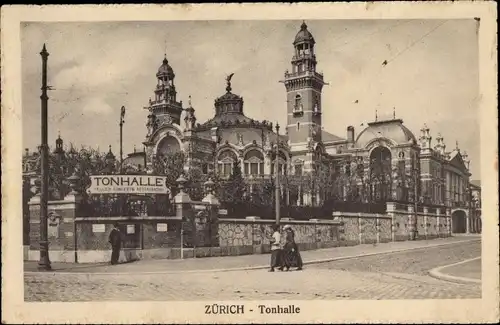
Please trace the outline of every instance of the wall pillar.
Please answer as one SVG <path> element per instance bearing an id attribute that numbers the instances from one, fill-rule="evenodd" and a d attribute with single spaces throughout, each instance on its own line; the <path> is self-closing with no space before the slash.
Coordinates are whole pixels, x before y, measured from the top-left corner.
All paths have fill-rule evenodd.
<path id="1" fill-rule="evenodd" d="M 201 201 L 208 204 L 208 217 L 207 224 L 209 228 L 208 231 L 210 239 L 210 247 L 219 247 L 218 234 L 218 219 L 220 202 L 214 194 L 214 183 L 211 179 L 204 183 L 207 193 L 207 195 Z"/>
<path id="2" fill-rule="evenodd" d="M 409 240 L 415 240 L 416 238 L 416 233 L 417 229 L 416 228 L 417 218 L 416 211 L 414 211 L 414 206 L 412 205 L 408 205 L 407 209 L 408 213 L 408 226 L 409 236 Z"/>
<path id="3" fill-rule="evenodd" d="M 376 220 L 375 225 L 377 233 L 376 234 L 376 240 L 377 244 L 380 243 L 380 215 L 378 214 L 376 214 Z"/>
<path id="4" fill-rule="evenodd" d="M 361 213 L 358 213 L 358 242 L 359 244 L 363 244 L 363 218 L 361 217 Z"/>
<path id="5" fill-rule="evenodd" d="M 447 236 L 451 236 L 453 227 L 451 215 L 451 208 L 446 208 L 446 228 L 446 234 Z"/>
<path id="6" fill-rule="evenodd" d="M 470 232 L 471 226 L 471 219 L 470 221 L 471 217 L 469 212 L 467 209 L 466 214 L 466 232 L 468 235 L 471 231 Z"/>
<path id="7" fill-rule="evenodd" d="M 182 174 L 177 180 L 179 187 L 179 193 L 174 197 L 174 201 L 176 208 L 176 217 L 180 218 L 181 227 L 179 231 L 181 251 L 181 258 L 183 258 L 183 248 L 186 246 L 190 246 L 195 247 L 196 231 L 193 215 L 192 206 L 192 202 L 190 197 L 184 190 L 184 186 L 187 181 Z"/>
<path id="8" fill-rule="evenodd" d="M 437 215 L 436 219 L 437 229 L 437 237 L 439 238 L 441 234 L 441 229 L 442 227 L 440 221 L 441 223 L 440 213 L 441 215 L 441 210 L 442 209 L 438 208 L 436 210 L 436 215 Z"/>
<path id="9" fill-rule="evenodd" d="M 392 202 L 387 202 L 386 207 L 387 205 L 386 212 L 387 210 L 387 214 L 391 219 L 391 241 L 395 241 L 396 227 L 395 222 L 395 214 L 396 204 Z"/>
<path id="10" fill-rule="evenodd" d="M 78 262 L 77 249 L 77 230 L 75 222 L 79 207 L 82 201 L 82 196 L 73 191 L 62 200 L 48 202 L 47 228 L 49 247 L 49 260 L 56 262 Z M 40 196 L 34 196 L 28 203 L 29 207 L 29 211 L 30 233 L 29 231 L 30 244 L 26 254 L 25 259 L 30 260 L 39 260 L 40 243 Z"/>
<path id="11" fill-rule="evenodd" d="M 427 240 L 428 232 L 428 207 L 423 207 L 423 211 L 424 217 L 423 215 L 424 231 L 424 236 Z"/>

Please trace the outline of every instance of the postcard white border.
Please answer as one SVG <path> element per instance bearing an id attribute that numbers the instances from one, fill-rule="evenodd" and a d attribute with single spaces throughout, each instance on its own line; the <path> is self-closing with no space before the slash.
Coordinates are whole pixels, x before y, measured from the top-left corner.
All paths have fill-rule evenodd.
<path id="1" fill-rule="evenodd" d="M 74 6 L 3 6 L 1 10 L 2 88 L 2 269 L 2 320 L 9 323 L 159 323 L 260 323 L 326 323 L 365 322 L 390 323 L 405 322 L 485 322 L 498 320 L 499 289 L 498 268 L 498 188 L 496 70 L 497 39 L 496 34 L 496 3 L 492 2 L 417 2 L 263 4 L 144 5 Z M 350 19 L 454 19 L 475 17 L 481 18 L 479 39 L 480 47 L 480 110 L 481 168 L 483 216 L 482 266 L 483 270 L 482 299 L 460 300 L 312 301 L 298 301 L 302 311 L 299 315 L 259 315 L 252 314 L 216 316 L 204 315 L 204 305 L 210 302 L 155 302 L 25 303 L 23 297 L 21 196 L 21 159 L 22 155 L 21 114 L 20 21 L 122 21 L 185 20 Z M 255 305 L 262 302 L 246 302 Z"/>

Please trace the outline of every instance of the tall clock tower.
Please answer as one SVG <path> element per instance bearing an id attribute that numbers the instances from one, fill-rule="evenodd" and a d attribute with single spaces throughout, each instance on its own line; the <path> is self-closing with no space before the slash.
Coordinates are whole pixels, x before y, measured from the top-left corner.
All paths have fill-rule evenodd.
<path id="1" fill-rule="evenodd" d="M 308 30 L 305 22 L 303 22 L 297 34 L 293 43 L 294 47 L 294 54 L 291 63 L 292 71 L 285 71 L 285 78 L 284 82 L 287 93 L 287 130 L 290 148 L 293 156 L 297 159 L 304 161 L 306 170 L 310 169 L 314 155 L 310 154 L 312 149 L 322 141 L 321 136 L 322 121 L 321 116 L 322 107 L 321 103 L 322 89 L 325 83 L 323 79 L 323 75 L 316 71 L 317 62 L 315 52 L 315 41 L 313 36 Z"/>

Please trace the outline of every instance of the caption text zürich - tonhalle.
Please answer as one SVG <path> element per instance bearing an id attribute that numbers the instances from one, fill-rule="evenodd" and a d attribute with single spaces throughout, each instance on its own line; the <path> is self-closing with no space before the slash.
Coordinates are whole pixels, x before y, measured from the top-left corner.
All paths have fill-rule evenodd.
<path id="1" fill-rule="evenodd" d="M 205 305 L 205 314 L 210 314 L 214 315 L 223 314 L 245 314 L 245 305 L 232 305 L 212 304 L 209 305 Z M 258 305 L 256 311 L 261 314 L 296 314 L 300 313 L 300 307 L 293 305 L 276 305 L 272 306 L 264 305 Z M 246 308 L 250 312 L 254 312 L 254 310 L 250 308 Z"/>

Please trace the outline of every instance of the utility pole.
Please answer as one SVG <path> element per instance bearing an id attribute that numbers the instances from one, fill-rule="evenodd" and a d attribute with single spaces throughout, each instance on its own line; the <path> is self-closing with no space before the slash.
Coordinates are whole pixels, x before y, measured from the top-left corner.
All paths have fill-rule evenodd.
<path id="1" fill-rule="evenodd" d="M 125 115 L 125 107 L 123 106 L 122 105 L 121 109 L 119 126 L 120 128 L 120 169 L 119 167 L 120 174 L 122 173 L 123 163 L 123 125 L 125 121 L 124 119 Z"/>
<path id="2" fill-rule="evenodd" d="M 280 189 L 279 168 L 279 130 L 280 128 L 278 122 L 276 125 L 276 132 L 277 136 L 276 145 L 275 171 L 275 211 L 276 225 L 279 226 L 280 224 Z"/>
<path id="3" fill-rule="evenodd" d="M 39 248 L 40 256 L 38 266 L 38 270 L 51 270 L 51 265 L 49 257 L 48 246 L 48 188 L 49 178 L 48 171 L 48 116 L 47 73 L 47 62 L 49 54 L 44 43 L 41 53 L 40 54 L 42 58 L 42 93 L 40 97 L 41 99 L 41 146 L 40 150 L 41 158 L 41 187 L 40 210 L 40 237 Z"/>

